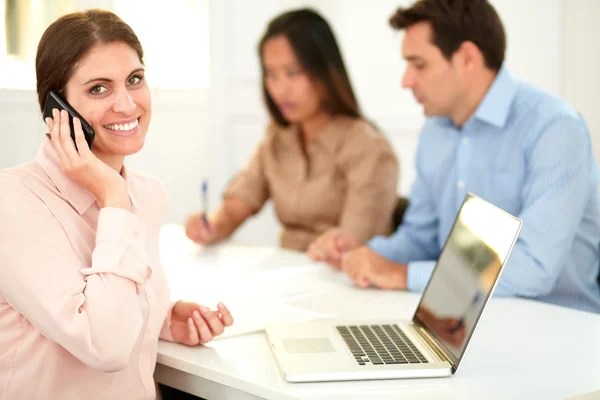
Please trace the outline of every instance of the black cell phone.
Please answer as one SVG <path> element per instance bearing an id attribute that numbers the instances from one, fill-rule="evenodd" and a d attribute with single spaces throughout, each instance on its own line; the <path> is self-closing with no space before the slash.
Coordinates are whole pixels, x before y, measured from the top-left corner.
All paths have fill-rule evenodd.
<path id="1" fill-rule="evenodd" d="M 77 149 L 75 141 L 75 135 L 73 123 L 74 116 L 80 120 L 85 139 L 90 149 L 92 148 L 95 136 L 95 131 L 87 121 L 60 95 L 53 91 L 49 91 L 44 108 L 43 116 L 44 120 L 48 117 L 53 119 L 52 111 L 53 109 L 64 110 L 69 114 L 69 124 L 72 138 Z"/>

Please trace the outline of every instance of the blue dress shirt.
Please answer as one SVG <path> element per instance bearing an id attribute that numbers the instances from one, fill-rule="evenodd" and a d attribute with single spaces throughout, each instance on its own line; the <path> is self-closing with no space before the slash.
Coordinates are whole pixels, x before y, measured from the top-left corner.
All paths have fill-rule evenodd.
<path id="1" fill-rule="evenodd" d="M 427 119 L 420 136 L 416 159 L 417 175 L 410 194 L 410 203 L 401 226 L 391 237 L 375 237 L 369 243 L 370 248 L 379 254 L 398 263 L 408 263 L 407 284 L 409 290 L 421 290 L 425 287 L 466 193 L 472 192 L 522 219 L 522 231 L 502 274 L 495 293 L 499 295 L 520 296 L 592 312 L 600 312 L 600 288 L 597 280 L 600 264 L 600 215 L 597 171 L 588 130 L 582 118 L 562 100 L 515 78 L 503 65 L 476 111 L 460 129 L 449 118 L 435 117 Z"/>

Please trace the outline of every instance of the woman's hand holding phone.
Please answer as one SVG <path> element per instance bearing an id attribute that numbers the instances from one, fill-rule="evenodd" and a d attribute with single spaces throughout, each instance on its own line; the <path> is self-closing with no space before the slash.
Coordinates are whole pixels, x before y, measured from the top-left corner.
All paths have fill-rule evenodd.
<path id="1" fill-rule="evenodd" d="M 58 155 L 65 174 L 95 195 L 100 208 L 107 207 L 113 207 L 131 210 L 131 205 L 125 180 L 119 173 L 104 163 L 95 156 L 87 145 L 79 118 L 73 118 L 74 131 L 77 149 L 72 139 L 69 124 L 69 114 L 63 110 L 59 112 L 56 108 L 51 111 L 54 118 L 46 118 L 50 133 L 51 142 Z"/>

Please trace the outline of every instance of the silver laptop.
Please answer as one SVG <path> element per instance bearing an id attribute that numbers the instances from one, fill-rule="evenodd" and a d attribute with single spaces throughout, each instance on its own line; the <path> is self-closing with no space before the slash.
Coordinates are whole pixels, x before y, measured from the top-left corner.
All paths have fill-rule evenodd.
<path id="1" fill-rule="evenodd" d="M 456 372 L 492 292 L 521 230 L 521 221 L 499 208 L 470 193 L 465 198 L 415 313 L 411 321 L 348 321 L 334 320 L 270 325 L 266 331 L 272 350 L 285 379 L 290 382 L 303 382 L 432 377 L 448 376 Z"/>

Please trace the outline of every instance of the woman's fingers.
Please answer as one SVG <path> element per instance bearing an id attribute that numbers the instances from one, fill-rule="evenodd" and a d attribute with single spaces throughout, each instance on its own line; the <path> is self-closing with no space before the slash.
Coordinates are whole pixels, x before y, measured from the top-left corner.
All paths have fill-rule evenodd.
<path id="1" fill-rule="evenodd" d="M 84 135 L 80 119 L 78 118 L 73 118 L 74 132 L 77 146 L 77 150 L 79 154 L 82 159 L 86 159 L 91 152 Z"/>
<path id="2" fill-rule="evenodd" d="M 207 343 L 212 340 L 213 336 L 204 318 L 196 309 L 193 313 L 193 319 L 198 332 L 199 342 L 203 344 Z"/>
<path id="3" fill-rule="evenodd" d="M 196 325 L 193 319 L 192 318 L 188 318 L 187 322 L 188 328 L 188 345 L 194 345 L 198 344 L 200 340 Z"/>
<path id="4" fill-rule="evenodd" d="M 219 302 L 217 306 L 220 316 L 221 321 L 224 326 L 227 327 L 232 325 L 234 321 L 233 317 L 230 311 L 223 303 Z"/>
<path id="5" fill-rule="evenodd" d="M 70 160 L 66 154 L 63 148 L 60 137 L 60 125 L 61 120 L 60 115 L 57 109 L 52 109 L 53 118 L 48 118 L 47 121 L 50 131 L 51 143 L 57 153 L 58 156 L 64 169 L 70 169 L 72 165 Z"/>
<path id="6" fill-rule="evenodd" d="M 78 165 L 80 158 L 75 147 L 75 143 L 73 141 L 71 137 L 71 132 L 69 124 L 69 117 L 68 113 L 64 109 L 60 113 L 60 142 L 63 148 L 63 150 L 71 162 L 72 166 L 75 167 Z"/>

